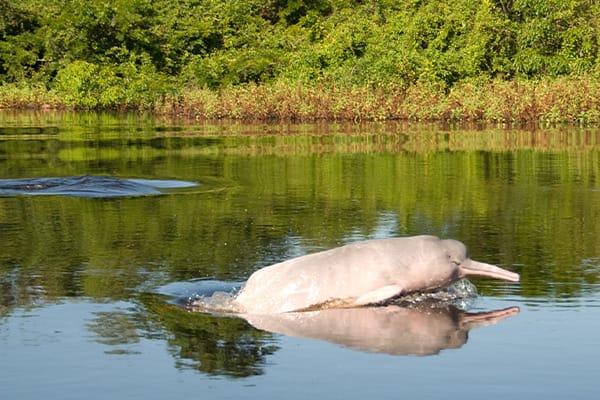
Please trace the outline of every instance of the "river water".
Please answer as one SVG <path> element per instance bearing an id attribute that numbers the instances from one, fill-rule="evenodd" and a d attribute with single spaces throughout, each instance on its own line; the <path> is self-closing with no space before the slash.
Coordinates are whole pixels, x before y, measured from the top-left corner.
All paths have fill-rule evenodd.
<path id="1" fill-rule="evenodd" d="M 0 393 L 1 399 L 145 399 L 182 398 L 351 399 L 390 398 L 533 399 L 596 399 L 600 393 L 600 130 L 568 127 L 538 129 L 468 128 L 402 124 L 339 125 L 279 125 L 205 124 L 128 114 L 4 112 L 0 112 Z M 360 240 L 420 234 L 454 238 L 468 245 L 471 257 L 521 273 L 521 282 L 515 283 L 478 279 L 463 284 L 468 293 L 459 303 L 408 307 L 398 305 L 301 316 L 254 319 L 189 311 L 180 305 L 213 292 L 235 290 L 258 268 L 297 256 Z"/>

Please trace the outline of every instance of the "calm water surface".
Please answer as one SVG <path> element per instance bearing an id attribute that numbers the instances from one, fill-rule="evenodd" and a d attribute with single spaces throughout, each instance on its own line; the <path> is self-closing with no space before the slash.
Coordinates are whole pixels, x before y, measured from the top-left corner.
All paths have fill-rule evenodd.
<path id="1" fill-rule="evenodd" d="M 459 398 L 463 399 L 550 398 L 590 399 L 599 397 L 600 321 L 600 131 L 570 128 L 533 130 L 474 130 L 395 125 L 204 125 L 127 115 L 0 112 L 0 270 L 0 395 L 1 399 L 208 398 L 364 399 L 369 398 Z M 239 287 L 255 269 L 296 256 L 362 239 L 425 234 L 456 238 L 467 244 L 474 259 L 494 263 L 522 274 L 520 284 L 473 279 L 479 294 L 454 307 L 419 310 L 399 308 L 327 316 L 328 333 L 303 330 L 284 321 L 254 321 L 189 312 L 177 305 L 181 299 Z M 76 196 L 69 192 L 34 195 L 2 191 L 1 185 L 31 178 L 88 179 L 103 178 L 93 193 L 104 192 L 106 182 L 131 182 L 154 188 L 151 192 L 134 185 L 118 196 Z M 494 316 L 493 311 L 509 309 L 510 315 Z"/>

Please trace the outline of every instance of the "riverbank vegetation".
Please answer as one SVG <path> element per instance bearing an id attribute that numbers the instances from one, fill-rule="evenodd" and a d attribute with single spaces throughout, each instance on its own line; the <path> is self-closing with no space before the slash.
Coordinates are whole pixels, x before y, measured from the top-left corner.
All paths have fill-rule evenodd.
<path id="1" fill-rule="evenodd" d="M 0 108 L 40 107 L 45 108 L 134 109 L 206 119 L 230 118 L 252 120 L 456 120 L 510 122 L 530 121 L 600 123 L 599 3 L 593 1 L 489 0 L 448 2 L 439 0 L 401 2 L 388 0 L 243 0 L 177 0 L 0 0 Z"/>

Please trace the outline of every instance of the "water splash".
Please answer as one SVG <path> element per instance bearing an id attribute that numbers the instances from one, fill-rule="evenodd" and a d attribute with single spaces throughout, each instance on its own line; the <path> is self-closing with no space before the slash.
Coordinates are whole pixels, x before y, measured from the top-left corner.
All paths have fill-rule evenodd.
<path id="1" fill-rule="evenodd" d="M 205 312 L 213 314 L 222 314 L 220 313 L 230 314 L 241 313 L 242 311 L 236 304 L 234 301 L 238 291 L 229 292 L 218 291 L 209 296 L 197 295 L 188 298 L 185 307 L 193 311 Z"/>
<path id="2" fill-rule="evenodd" d="M 176 298 L 175 303 L 189 310 L 214 314 L 224 314 L 239 313 L 242 311 L 235 305 L 234 300 L 243 285 L 243 282 L 208 280 L 201 279 L 187 282 L 174 282 L 164 286 L 158 290 L 159 293 Z"/>
<path id="3" fill-rule="evenodd" d="M 444 307 L 450 304 L 455 306 L 460 309 L 464 310 L 470 307 L 473 301 L 478 295 L 476 286 L 467 279 L 462 279 L 447 287 L 431 292 L 416 292 L 397 298 L 390 302 L 392 304 L 408 307 L 428 305 L 433 308 L 438 307 Z"/>

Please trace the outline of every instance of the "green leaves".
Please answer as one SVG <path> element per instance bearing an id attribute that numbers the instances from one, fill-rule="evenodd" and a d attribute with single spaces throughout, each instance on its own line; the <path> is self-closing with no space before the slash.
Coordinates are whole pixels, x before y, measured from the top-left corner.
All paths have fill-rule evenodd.
<path id="1" fill-rule="evenodd" d="M 600 10 L 596 2 L 582 1 L 565 2 L 557 0 L 550 1 L 532 0 L 515 1 L 514 8 L 514 29 L 516 41 L 516 47 L 514 57 L 514 65 L 516 72 L 532 77 L 541 75 L 554 76 L 589 72 L 597 62 L 598 50 L 598 39 L 597 32 L 599 27 L 598 18 Z"/>
<path id="2" fill-rule="evenodd" d="M 65 101 L 69 104 L 87 107 L 95 107 L 99 104 L 98 100 L 95 96 L 99 90 L 96 80 L 96 76 L 100 67 L 84 61 L 76 61 L 69 64 L 59 72 L 55 80 L 55 86 L 57 90 L 63 94 Z"/>
<path id="3" fill-rule="evenodd" d="M 440 0 L 411 1 L 297 0 L 240 1 L 218 0 L 0 0 L 0 84 L 26 82 L 45 85 L 65 94 L 67 103 L 87 107 L 109 107 L 148 104 L 167 93 L 182 93 L 189 88 L 225 88 L 232 85 L 286 83 L 305 85 L 316 81 L 344 87 L 388 85 L 405 88 L 418 83 L 439 85 L 449 89 L 458 83 L 476 79 L 552 78 L 568 75 L 600 74 L 598 33 L 600 6 L 593 2 L 578 0 L 567 2 L 556 0 L 475 1 L 457 0 L 451 4 Z"/>
<path id="4" fill-rule="evenodd" d="M 136 58 L 133 54 L 129 61 L 115 66 L 93 64 L 85 61 L 75 61 L 68 64 L 58 72 L 54 85 L 56 91 L 61 94 L 67 104 L 87 108 L 140 108 L 144 109 L 153 108 L 156 103 L 161 101 L 167 93 L 172 92 L 172 84 L 169 78 L 156 70 L 148 58 L 142 57 Z"/>

